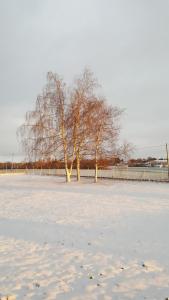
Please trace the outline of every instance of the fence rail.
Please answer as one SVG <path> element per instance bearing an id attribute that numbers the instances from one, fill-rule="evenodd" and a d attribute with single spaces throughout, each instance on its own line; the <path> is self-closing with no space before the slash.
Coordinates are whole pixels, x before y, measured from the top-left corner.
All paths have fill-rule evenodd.
<path id="1" fill-rule="evenodd" d="M 98 178 L 117 179 L 131 180 L 146 181 L 155 181 L 159 182 L 163 181 L 165 182 L 169 181 L 167 168 L 154 168 L 156 167 L 150 168 L 151 167 L 147 168 L 136 167 L 138 168 L 130 167 L 113 167 L 112 169 L 108 170 L 99 170 L 98 174 Z M 65 170 L 63 169 L 31 169 L 24 170 L 18 169 L 14 169 L 12 170 L 0 170 L 0 174 L 22 174 L 20 173 L 39 175 L 64 176 L 65 174 Z M 94 170 L 82 169 L 81 172 L 81 176 L 84 177 L 94 177 L 95 172 Z M 76 170 L 73 170 L 72 175 L 76 177 Z"/>

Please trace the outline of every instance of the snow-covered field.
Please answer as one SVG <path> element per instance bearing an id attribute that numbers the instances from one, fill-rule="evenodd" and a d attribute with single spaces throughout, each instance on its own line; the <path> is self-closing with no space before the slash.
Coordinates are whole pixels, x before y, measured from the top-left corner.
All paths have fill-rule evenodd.
<path id="1" fill-rule="evenodd" d="M 63 178 L 20 175 L 0 176 L 0 295 L 15 295 L 17 300 L 50 300 L 61 299 L 81 300 L 152 299 L 166 300 L 169 295 L 169 184 L 161 183 L 156 183 L 105 181 L 96 184 L 85 181 L 80 184 L 75 183 L 65 184 Z"/>

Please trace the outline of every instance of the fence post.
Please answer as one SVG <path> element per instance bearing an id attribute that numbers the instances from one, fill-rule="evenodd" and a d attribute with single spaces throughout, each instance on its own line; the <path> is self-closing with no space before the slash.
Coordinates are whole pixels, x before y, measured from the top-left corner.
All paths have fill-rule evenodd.
<path id="1" fill-rule="evenodd" d="M 169 157 L 168 148 L 168 144 L 166 142 L 166 148 L 167 160 L 168 174 L 168 181 L 169 179 Z"/>

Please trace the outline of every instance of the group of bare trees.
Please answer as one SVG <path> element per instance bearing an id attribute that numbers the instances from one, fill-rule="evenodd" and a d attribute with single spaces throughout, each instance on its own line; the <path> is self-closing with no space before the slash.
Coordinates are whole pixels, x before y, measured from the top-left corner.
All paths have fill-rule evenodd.
<path id="1" fill-rule="evenodd" d="M 36 103 L 34 111 L 27 112 L 24 124 L 19 128 L 19 132 L 25 152 L 29 160 L 46 159 L 51 159 L 64 160 L 66 178 L 67 182 L 70 182 L 74 162 L 76 161 L 77 176 L 77 180 L 80 181 L 80 162 L 82 158 L 90 158 L 95 160 L 95 181 L 97 181 L 98 161 L 99 157 L 104 157 L 116 155 L 123 151 L 126 146 L 122 148 L 117 148 L 117 143 L 120 131 L 119 121 L 122 112 L 119 108 L 109 105 L 104 98 L 97 95 L 98 84 L 92 73 L 89 69 L 85 69 L 83 73 L 74 81 L 73 86 L 68 88 L 66 84 L 59 75 L 51 72 L 47 73 L 47 82 L 42 94 L 37 97 Z"/>

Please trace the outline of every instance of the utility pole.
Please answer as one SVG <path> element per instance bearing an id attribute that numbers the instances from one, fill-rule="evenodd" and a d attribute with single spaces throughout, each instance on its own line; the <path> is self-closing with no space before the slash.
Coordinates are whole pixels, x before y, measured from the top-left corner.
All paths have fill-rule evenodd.
<path id="1" fill-rule="evenodd" d="M 168 148 L 168 144 L 166 142 L 166 148 L 167 160 L 168 174 L 168 181 L 169 179 L 169 155 Z"/>

